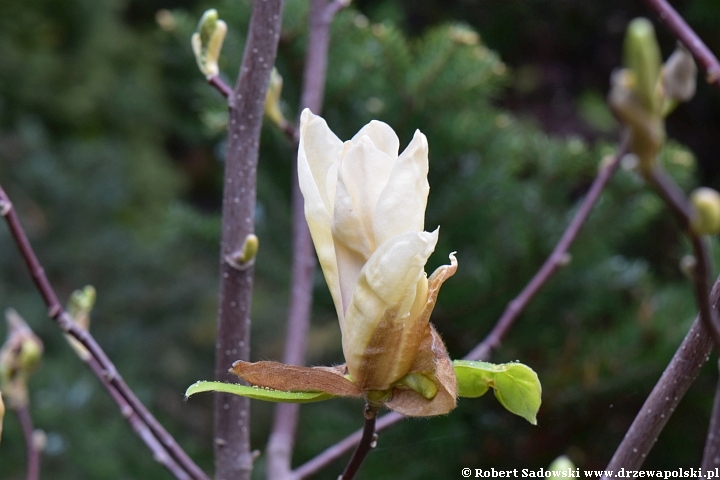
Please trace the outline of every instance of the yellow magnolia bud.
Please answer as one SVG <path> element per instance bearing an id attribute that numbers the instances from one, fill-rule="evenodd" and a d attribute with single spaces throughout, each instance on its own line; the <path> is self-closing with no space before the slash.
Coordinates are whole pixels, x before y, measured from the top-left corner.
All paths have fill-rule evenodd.
<path id="1" fill-rule="evenodd" d="M 705 187 L 701 187 L 692 192 L 690 200 L 694 208 L 694 214 L 691 220 L 691 229 L 697 234 L 715 234 L 720 233 L 720 193 L 713 189 Z"/>
<path id="2" fill-rule="evenodd" d="M 285 128 L 287 122 L 280 108 L 280 105 L 283 82 L 282 77 L 274 66 L 271 72 L 268 90 L 266 95 L 265 108 L 265 115 L 280 128 Z"/>
<path id="3" fill-rule="evenodd" d="M 418 131 L 406 149 L 398 156 L 399 140 L 392 128 L 382 122 L 372 121 L 347 142 L 340 141 L 328 127 L 325 120 L 306 109 L 301 115 L 298 155 L 298 179 L 305 202 L 305 215 L 325 278 L 328 284 L 338 315 L 346 364 L 334 367 L 299 367 L 270 362 L 235 362 L 231 371 L 251 384 L 284 392 L 320 392 L 332 396 L 364 396 L 372 410 L 384 405 L 405 416 L 430 416 L 448 413 L 456 406 L 457 382 L 454 368 L 441 338 L 429 322 L 441 285 L 458 270 L 454 252 L 450 254 L 450 265 L 441 266 L 428 278 L 423 269 L 437 242 L 439 230 L 424 232 L 424 218 L 428 192 L 428 147 L 426 137 Z"/>
<path id="4" fill-rule="evenodd" d="M 351 380 L 367 391 L 386 391 L 409 373 L 422 349 L 432 347 L 429 319 L 441 284 L 454 273 L 458 264 L 451 254 L 451 265 L 440 267 L 429 280 L 423 268 L 437 242 L 439 230 L 424 232 L 424 218 L 428 192 L 428 147 L 426 137 L 418 130 L 405 151 L 398 155 L 399 140 L 392 128 L 379 121 L 371 121 L 350 140 L 342 143 L 328 127 L 325 120 L 306 109 L 301 115 L 298 174 L 305 201 L 305 213 L 322 269 L 334 300 L 341 328 L 343 350 Z M 422 395 L 429 394 L 430 388 L 414 385 Z M 445 404 L 445 413 L 454 406 L 454 398 Z"/>
<path id="5" fill-rule="evenodd" d="M 205 12 L 199 21 L 197 29 L 191 38 L 191 44 L 199 68 L 206 77 L 212 77 L 219 74 L 218 61 L 227 30 L 227 24 L 223 21 L 218 19 L 218 12 L 214 9 L 210 9 Z"/>
<path id="6" fill-rule="evenodd" d="M 634 80 L 634 91 L 642 104 L 651 113 L 659 113 L 660 103 L 657 88 L 661 65 L 661 53 L 655 35 L 654 28 L 651 22 L 644 18 L 636 18 L 628 25 L 624 46 L 624 59 L 626 67 L 630 70 Z"/>

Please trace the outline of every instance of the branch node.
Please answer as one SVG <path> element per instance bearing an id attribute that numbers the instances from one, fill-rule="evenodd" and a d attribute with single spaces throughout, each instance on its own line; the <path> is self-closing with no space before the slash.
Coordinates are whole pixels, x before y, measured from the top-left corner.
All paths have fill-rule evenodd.
<path id="1" fill-rule="evenodd" d="M 223 257 L 227 264 L 236 270 L 243 271 L 247 270 L 253 266 L 255 262 L 255 258 L 259 247 L 259 238 L 253 234 L 246 235 L 246 237 L 241 248 Z"/>
<path id="2" fill-rule="evenodd" d="M 61 316 L 62 308 L 59 304 L 55 304 L 48 309 L 48 317 L 53 318 L 57 318 L 57 317 Z M 61 327 L 67 332 L 69 327 L 65 324 L 67 323 L 63 321 L 61 323 Z"/>

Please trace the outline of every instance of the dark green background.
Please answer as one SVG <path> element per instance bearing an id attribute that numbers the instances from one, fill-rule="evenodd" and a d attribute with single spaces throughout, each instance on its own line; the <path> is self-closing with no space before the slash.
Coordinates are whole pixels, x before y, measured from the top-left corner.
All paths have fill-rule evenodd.
<path id="1" fill-rule="evenodd" d="M 212 468 L 211 395 L 203 395 L 184 403 L 182 393 L 190 383 L 212 377 L 225 112 L 222 98 L 205 83 L 193 59 L 188 40 L 203 9 L 215 6 L 230 27 L 220 67 L 227 81 L 234 84 L 251 4 L 224 0 L 219 3 L 100 0 L 2 0 L 0 8 L 0 180 L 11 197 L 59 295 L 66 299 L 73 290 L 92 283 L 99 291 L 92 330 L 131 387 L 206 471 Z M 443 288 L 433 319 L 453 357 L 460 357 L 481 340 L 552 249 L 594 177 L 600 158 L 612 152 L 620 131 L 604 104 L 610 71 L 619 65 L 623 30 L 630 19 L 645 12 L 642 2 L 598 1 L 360 1 L 340 14 L 334 23 L 324 113 L 334 131 L 345 140 L 373 117 L 393 125 L 404 147 L 417 127 L 429 137 L 431 190 L 425 227 L 441 226 L 440 240 L 427 268 L 430 272 L 456 250 L 461 269 Z M 676 266 L 689 248 L 659 201 L 633 172 L 620 170 L 572 250 L 573 261 L 534 299 L 493 360 L 520 360 L 537 370 L 543 385 L 543 403 L 536 428 L 504 411 L 492 397 L 460 401 L 458 409 L 446 417 L 407 421 L 383 434 L 359 478 L 460 478 L 460 468 L 540 468 L 566 453 L 582 468 L 603 468 L 695 314 L 690 288 Z M 122 420 L 115 406 L 49 320 L 6 231 L 0 227 L 0 308 L 17 308 L 45 342 L 45 359 L 31 382 L 33 417 L 48 439 L 43 459 L 43 479 L 170 478 Z M 253 307 L 253 359 L 280 359 L 288 297 L 291 148 L 283 134 L 269 125 L 263 130 L 258 187 L 257 232 L 261 242 Z M 718 185 L 718 92 L 701 84 L 697 98 L 669 118 L 669 134 L 689 147 L 669 146 L 662 157 L 667 167 L 687 191 L 697 184 Z M 697 381 L 646 462 L 649 469 L 698 466 L 717 375 L 710 365 Z M 360 402 L 337 400 L 303 407 L 295 458 L 296 466 L 362 425 Z M 306 2 L 288 0 L 277 65 L 285 81 L 283 109 L 289 118 L 296 118 L 306 35 Z M 308 362 L 316 365 L 342 362 L 339 331 L 327 289 L 318 273 Z M 678 2 L 680 10 L 714 50 L 720 52 L 720 7 L 712 0 Z M 9 412 L 0 449 L 0 478 L 24 479 L 24 447 L 16 418 Z M 272 406 L 253 402 L 253 448 L 265 449 Z M 458 33 L 470 27 L 480 32 L 481 45 L 464 45 Z M 171 9 L 173 22 L 160 29 L 155 16 L 159 9 Z M 663 55 L 671 53 L 674 40 L 659 28 Z M 340 461 L 317 478 L 335 479 L 343 466 Z M 264 476 L 263 455 L 257 461 L 256 478 Z"/>

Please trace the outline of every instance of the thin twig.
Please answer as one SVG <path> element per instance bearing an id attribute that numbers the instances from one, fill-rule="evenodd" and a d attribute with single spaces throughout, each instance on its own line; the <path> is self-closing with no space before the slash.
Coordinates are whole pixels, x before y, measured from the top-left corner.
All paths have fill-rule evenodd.
<path id="1" fill-rule="evenodd" d="M 665 173 L 661 168 L 657 167 L 647 172 L 645 176 L 648 182 L 665 202 L 673 213 L 691 242 L 695 259 L 695 264 L 693 270 L 693 282 L 695 289 L 696 302 L 700 313 L 700 317 L 715 343 L 720 349 L 720 327 L 711 312 L 709 301 L 709 285 L 708 280 L 711 270 L 711 264 L 706 242 L 690 228 L 692 212 L 689 202 L 682 191 L 672 178 Z"/>
<path id="2" fill-rule="evenodd" d="M 213 75 L 206 78 L 208 83 L 215 88 L 227 99 L 232 95 L 233 91 L 231 87 L 226 83 L 222 79 L 219 75 Z"/>
<path id="3" fill-rule="evenodd" d="M 720 327 L 711 307 L 708 280 L 711 270 L 710 258 L 705 240 L 691 229 L 692 212 L 691 205 L 678 185 L 658 166 L 645 173 L 647 180 L 669 207 L 686 233 L 691 242 L 695 258 L 693 269 L 693 281 L 696 300 L 699 310 L 699 317 L 706 333 L 716 346 L 720 349 Z M 668 411 L 668 402 L 662 402 L 658 405 L 652 404 L 643 407 L 614 456 L 608 469 L 629 465 L 625 468 L 639 467 L 665 425 L 664 417 L 669 417 L 676 405 Z M 718 441 L 714 437 L 718 427 L 715 408 L 714 409 L 705 448 L 703 466 L 710 465 L 716 456 L 712 453 L 717 449 Z M 716 408 L 720 408 L 720 382 L 715 400 Z M 660 421 L 652 415 L 659 410 L 662 414 Z M 698 368 L 705 362 L 698 361 Z M 646 405 L 652 400 L 649 396 Z M 679 395 L 680 399 L 685 391 Z M 676 385 L 678 380 L 673 379 Z"/>
<path id="4" fill-rule="evenodd" d="M 708 428 L 708 433 L 706 439 L 701 466 L 703 472 L 713 471 L 717 467 L 720 462 L 720 382 L 718 382 L 718 386 L 716 390 L 712 412 Z M 717 366 L 720 370 L 720 361 Z"/>
<path id="5" fill-rule="evenodd" d="M 26 446 L 27 469 L 26 476 L 27 480 L 38 480 L 40 469 L 40 453 L 35 439 L 34 428 L 29 406 L 27 404 L 18 406 L 14 409 L 20 422 Z"/>
<path id="6" fill-rule="evenodd" d="M 35 254 L 23 229 L 16 212 L 5 191 L 0 185 L 0 211 L 5 218 L 11 233 L 32 278 L 48 309 L 48 316 L 57 323 L 64 333 L 69 334 L 82 344 L 96 361 L 99 368 L 94 370 L 98 378 L 108 390 L 113 389 L 117 394 L 112 397 L 116 400 L 121 397 L 125 401 L 118 404 L 125 416 L 127 406 L 138 416 L 177 464 L 183 469 L 190 478 L 198 480 L 207 480 L 207 476 L 190 458 L 145 407 L 127 385 L 117 371 L 114 365 L 90 333 L 79 327 L 65 311 L 59 301 L 55 292 L 45 274 L 44 270 Z"/>
<path id="7" fill-rule="evenodd" d="M 341 457 L 358 445 L 362 438 L 364 429 L 360 429 L 325 450 L 315 457 L 294 470 L 293 471 L 294 478 L 299 480 L 307 478 L 317 473 L 334 461 Z M 398 422 L 406 417 L 395 412 L 389 412 L 377 419 L 375 426 L 375 433 L 379 433 Z"/>
<path id="8" fill-rule="evenodd" d="M 230 382 L 238 380 L 227 371 L 235 360 L 249 360 L 251 304 L 254 272 L 252 265 L 240 269 L 225 259 L 234 257 L 250 234 L 254 234 L 254 218 L 256 202 L 256 186 L 260 136 L 264 112 L 264 106 L 272 68 L 275 61 L 282 24 L 283 0 L 254 1 L 244 54 L 236 85 L 228 100 L 230 114 L 223 194 L 220 283 L 215 364 L 215 380 Z M 215 480 L 245 480 L 250 478 L 253 466 L 253 456 L 250 450 L 249 423 L 250 399 L 224 393 L 215 393 L 214 428 Z"/>
<path id="9" fill-rule="evenodd" d="M 709 292 L 708 279 L 711 269 L 710 260 L 707 247 L 703 238 L 692 231 L 691 224 L 692 212 L 691 205 L 678 185 L 659 166 L 645 172 L 645 178 L 667 205 L 689 237 L 695 257 L 695 264 L 693 270 L 693 284 L 699 311 L 698 318 L 643 406 L 633 422 L 607 468 L 615 470 L 620 468 L 635 469 L 641 465 L 660 434 L 670 416 L 696 376 L 711 350 L 713 343 L 720 348 L 720 331 L 715 313 L 719 298 L 717 282 L 713 288 L 712 296 Z M 707 445 L 705 450 L 712 449 L 712 445 Z"/>
<path id="10" fill-rule="evenodd" d="M 304 203 L 297 176 L 297 148 L 299 139 L 297 129 L 288 122 L 284 131 L 295 147 L 292 176 L 293 248 L 292 285 L 283 362 L 287 364 L 300 365 L 305 364 L 305 358 L 312 303 L 312 281 L 316 264 L 312 241 L 304 214 Z M 313 0 L 311 4 L 309 34 L 300 105 L 300 111 L 307 107 L 317 115 L 321 113 L 326 80 L 330 25 L 335 14 L 341 7 L 333 7 L 338 1 L 328 4 L 328 0 Z M 281 480 L 292 477 L 291 470 L 291 463 L 298 418 L 299 405 L 281 403 L 276 406 L 273 424 L 267 447 L 267 479 L 272 480 Z"/>
<path id="11" fill-rule="evenodd" d="M 706 72 L 706 82 L 720 88 L 720 63 L 716 57 L 687 23 L 669 3 L 665 0 L 645 0 L 646 4 L 657 13 L 661 20 L 677 39 L 678 38 L 693 55 L 698 62 Z"/>
<path id="12" fill-rule="evenodd" d="M 650 394 L 645 401 L 607 467 L 607 471 L 617 471 L 621 468 L 628 470 L 634 470 L 640 467 L 672 414 L 705 363 L 712 349 L 713 343 L 708 331 L 704 324 L 698 316 Z M 711 294 L 712 310 L 717 311 L 720 300 L 720 279 L 717 280 Z"/>
<path id="13" fill-rule="evenodd" d="M 554 249 L 541 268 L 516 298 L 510 302 L 493 329 L 484 340 L 469 352 L 464 358 L 474 360 L 487 360 L 500 343 L 511 327 L 532 298 L 546 283 L 557 269 L 565 263 L 567 252 L 596 203 L 602 191 L 617 168 L 621 159 L 627 151 L 629 139 L 625 137 L 612 160 L 603 167 L 598 174 L 572 220 Z M 359 442 L 362 432 L 357 431 L 319 454 L 292 472 L 300 479 L 305 478 L 317 472 L 346 453 Z M 381 416 L 377 422 L 377 431 L 382 431 L 405 417 L 394 412 Z"/>
<path id="14" fill-rule="evenodd" d="M 344 471 L 338 480 L 353 480 L 363 462 L 371 450 L 375 446 L 376 438 L 375 428 L 377 413 L 377 409 L 371 407 L 366 404 L 364 412 L 365 421 L 362 435 L 355 451 Z"/>
<path id="15" fill-rule="evenodd" d="M 119 407 L 121 413 L 138 437 L 143 441 L 153 454 L 153 459 L 167 469 L 179 480 L 189 480 L 192 478 L 170 455 L 166 449 L 156 437 L 147 425 L 120 393 L 109 383 L 105 382 L 101 382 L 109 394 Z M 100 378 L 105 375 L 105 371 L 95 358 L 91 356 L 84 360 L 90 369 Z"/>

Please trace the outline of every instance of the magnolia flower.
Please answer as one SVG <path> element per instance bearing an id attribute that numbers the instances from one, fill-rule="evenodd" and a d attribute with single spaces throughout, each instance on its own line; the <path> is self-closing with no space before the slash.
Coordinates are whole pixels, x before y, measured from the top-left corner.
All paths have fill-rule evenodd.
<path id="1" fill-rule="evenodd" d="M 428 149 L 426 137 L 418 130 L 404 152 L 398 157 L 399 141 L 394 131 L 385 123 L 373 121 L 361 129 L 350 141 L 343 143 L 331 131 L 324 120 L 306 109 L 301 116 L 298 168 L 300 185 L 305 201 L 305 214 L 325 277 L 334 301 L 342 332 L 343 350 L 351 378 L 365 389 L 384 390 L 407 373 L 417 353 L 418 347 L 428 329 L 428 319 L 421 315 L 428 300 L 428 282 L 423 267 L 437 244 L 438 229 L 431 233 L 423 231 L 428 191 Z"/>
<path id="2" fill-rule="evenodd" d="M 306 109 L 301 116 L 298 168 L 299 184 L 305 200 L 305 214 L 323 272 L 334 301 L 340 325 L 346 366 L 333 369 L 284 368 L 272 362 L 236 362 L 232 371 L 254 384 L 287 390 L 314 389 L 334 393 L 327 383 L 337 383 L 337 395 L 363 395 L 370 400 L 377 400 L 406 415 L 433 415 L 446 413 L 455 407 L 456 380 L 452 365 L 441 339 L 429 322 L 441 284 L 456 272 L 457 262 L 451 253 L 451 265 L 442 266 L 428 279 L 424 268 L 437 243 L 438 231 L 424 232 L 424 219 L 428 193 L 428 147 L 426 137 L 417 131 L 407 148 L 398 156 L 399 140 L 392 128 L 379 121 L 371 121 L 350 140 L 343 143 L 328 127 L 325 120 Z"/>

